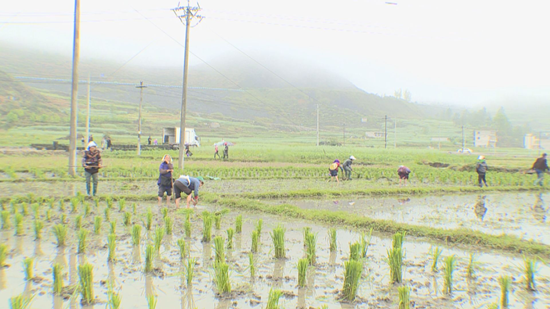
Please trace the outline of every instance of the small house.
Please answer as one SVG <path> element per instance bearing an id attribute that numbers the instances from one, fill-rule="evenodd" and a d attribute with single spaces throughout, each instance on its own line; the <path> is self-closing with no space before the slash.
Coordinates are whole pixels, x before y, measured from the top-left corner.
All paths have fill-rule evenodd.
<path id="1" fill-rule="evenodd" d="M 497 141 L 498 141 L 497 136 L 497 132 L 493 130 L 475 130 L 474 133 L 474 147 L 496 147 Z"/>
<path id="2" fill-rule="evenodd" d="M 367 131 L 369 132 L 365 132 L 365 136 L 368 138 L 384 138 L 384 132 Z"/>

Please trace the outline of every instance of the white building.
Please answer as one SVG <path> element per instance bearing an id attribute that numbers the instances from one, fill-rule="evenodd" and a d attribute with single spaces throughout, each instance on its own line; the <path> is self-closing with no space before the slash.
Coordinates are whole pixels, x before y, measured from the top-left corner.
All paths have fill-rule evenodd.
<path id="1" fill-rule="evenodd" d="M 550 148 L 550 137 L 548 133 L 546 133 L 540 136 L 541 137 L 539 140 L 539 136 L 536 135 L 531 133 L 529 133 L 524 136 L 524 148 L 527 149 L 542 149 L 549 150 Z"/>
<path id="2" fill-rule="evenodd" d="M 498 141 L 497 136 L 497 132 L 493 130 L 475 130 L 474 133 L 474 147 L 496 147 L 497 141 Z"/>
<path id="3" fill-rule="evenodd" d="M 384 138 L 384 132 L 380 132 L 368 131 L 370 132 L 365 132 L 365 136 L 368 138 Z"/>

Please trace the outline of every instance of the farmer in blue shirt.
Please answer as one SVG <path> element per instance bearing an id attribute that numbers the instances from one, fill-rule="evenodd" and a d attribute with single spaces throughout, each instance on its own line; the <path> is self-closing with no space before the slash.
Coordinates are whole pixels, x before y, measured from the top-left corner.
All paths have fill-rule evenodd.
<path id="1" fill-rule="evenodd" d="M 172 194 L 172 176 L 173 168 L 172 159 L 167 153 L 163 158 L 159 168 L 159 178 L 157 183 L 159 188 L 158 193 L 158 206 L 160 207 L 162 203 L 162 199 L 166 191 L 166 199 L 166 203 L 167 207 L 169 206 L 170 198 Z"/>
<path id="2" fill-rule="evenodd" d="M 198 202 L 199 198 L 199 189 L 204 183 L 204 178 L 199 176 L 195 178 L 193 177 L 181 175 L 174 183 L 174 187 L 175 201 L 176 208 L 179 208 L 179 202 L 181 198 L 181 192 L 187 194 L 187 200 L 186 198 L 187 207 L 189 210 L 191 201 L 192 201 L 194 206 L 196 206 Z M 193 195 L 191 194 L 193 191 Z"/>

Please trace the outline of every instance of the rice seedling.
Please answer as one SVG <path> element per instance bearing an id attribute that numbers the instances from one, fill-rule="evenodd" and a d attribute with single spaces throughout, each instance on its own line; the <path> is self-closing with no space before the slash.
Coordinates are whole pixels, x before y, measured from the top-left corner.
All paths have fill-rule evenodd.
<path id="1" fill-rule="evenodd" d="M 259 235 L 257 230 L 254 230 L 252 233 L 252 237 L 251 252 L 255 253 L 258 252 L 259 244 Z"/>
<path id="2" fill-rule="evenodd" d="M 5 230 L 10 228 L 10 212 L 7 210 L 5 210 L 1 212 L 2 229 L 4 229 Z"/>
<path id="3" fill-rule="evenodd" d="M 59 200 L 58 205 L 59 205 L 59 209 L 62 213 L 63 212 L 65 211 L 65 204 L 63 200 Z"/>
<path id="4" fill-rule="evenodd" d="M 523 256 L 524 267 L 523 268 L 524 278 L 527 290 L 535 290 L 535 277 L 537 260 L 535 259 L 530 258 L 526 256 Z"/>
<path id="5" fill-rule="evenodd" d="M 235 233 L 233 229 L 231 228 L 230 227 L 227 231 L 227 247 L 228 249 L 232 249 L 233 247 L 233 243 L 234 233 Z"/>
<path id="6" fill-rule="evenodd" d="M 116 255 L 116 235 L 114 234 L 109 234 L 107 239 L 109 252 L 108 255 L 108 261 L 113 262 L 111 261 L 115 261 Z"/>
<path id="7" fill-rule="evenodd" d="M 393 236 L 392 247 L 395 248 L 402 248 L 403 243 L 406 232 L 396 232 Z"/>
<path id="8" fill-rule="evenodd" d="M 476 262 L 475 261 L 475 257 L 473 253 L 470 253 L 468 266 L 467 267 L 467 275 L 470 279 L 471 278 L 474 276 L 475 272 L 475 266 Z"/>
<path id="9" fill-rule="evenodd" d="M 280 290 L 276 289 L 277 290 L 270 289 L 269 293 L 268 298 L 266 309 L 279 309 L 279 302 L 280 298 L 283 294 L 284 293 Z"/>
<path id="10" fill-rule="evenodd" d="M 190 238 L 191 236 L 191 227 L 190 216 L 188 213 L 185 221 L 184 224 L 184 226 L 185 234 L 187 238 Z"/>
<path id="11" fill-rule="evenodd" d="M 71 208 L 71 212 L 73 213 L 77 212 L 78 205 L 80 201 L 78 198 L 73 198 L 70 200 Z"/>
<path id="12" fill-rule="evenodd" d="M 91 207 L 89 203 L 85 202 L 84 205 L 84 217 L 90 216 L 89 215 L 91 212 Z"/>
<path id="13" fill-rule="evenodd" d="M 168 216 L 168 209 L 169 208 L 165 207 L 161 209 L 161 212 L 163 216 L 163 220 L 164 219 Z"/>
<path id="14" fill-rule="evenodd" d="M 142 227 L 140 225 L 134 224 L 132 230 L 132 242 L 134 246 L 139 246 L 141 241 L 141 231 Z"/>
<path id="15" fill-rule="evenodd" d="M 184 239 L 178 239 L 177 242 L 178 248 L 179 250 L 180 260 L 183 260 L 186 256 L 186 244 Z"/>
<path id="16" fill-rule="evenodd" d="M 202 213 L 203 219 L 203 235 L 202 242 L 210 242 L 211 240 L 212 219 L 212 215 L 209 212 L 205 211 Z"/>
<path id="17" fill-rule="evenodd" d="M 99 235 L 101 232 L 102 218 L 100 216 L 96 216 L 94 219 L 94 234 Z"/>
<path id="18" fill-rule="evenodd" d="M 82 217 L 83 216 L 79 215 L 75 217 L 75 230 L 80 230 L 82 226 Z"/>
<path id="19" fill-rule="evenodd" d="M 63 268 L 62 267 L 59 263 L 55 263 L 53 266 L 53 272 L 52 270 L 53 278 L 53 293 L 56 295 L 62 294 L 61 293 L 64 285 L 62 272 Z"/>
<path id="20" fill-rule="evenodd" d="M 440 257 L 442 253 L 442 249 L 441 249 L 438 247 L 437 247 L 433 250 L 431 250 L 433 260 L 431 270 L 432 268 L 432 272 L 437 272 L 437 265 L 439 258 Z"/>
<path id="21" fill-rule="evenodd" d="M 119 293 L 115 293 L 111 288 L 108 292 L 108 309 L 119 309 L 120 307 L 121 301 L 121 297 Z"/>
<path id="22" fill-rule="evenodd" d="M 297 265 L 298 271 L 298 286 L 302 288 L 305 287 L 306 283 L 306 277 L 307 271 L 309 264 L 309 260 L 305 258 L 299 260 Z"/>
<path id="23" fill-rule="evenodd" d="M 137 213 L 137 205 L 136 203 L 132 203 L 133 214 L 136 215 Z"/>
<path id="24" fill-rule="evenodd" d="M 215 213 L 214 215 L 215 227 L 218 231 L 221 227 L 221 221 L 222 215 L 219 213 Z"/>
<path id="25" fill-rule="evenodd" d="M 97 210 L 99 207 L 99 199 L 94 199 L 94 206 Z"/>
<path id="26" fill-rule="evenodd" d="M 360 260 L 360 256 L 361 246 L 358 242 L 356 242 L 352 244 L 350 242 L 349 246 L 350 250 L 350 255 L 349 260 L 353 260 L 358 261 Z"/>
<path id="27" fill-rule="evenodd" d="M 255 269 L 256 271 L 255 265 L 255 261 L 253 253 L 249 252 L 248 256 L 249 258 L 249 265 L 250 275 L 253 280 L 255 277 Z"/>
<path id="28" fill-rule="evenodd" d="M 223 238 L 224 237 L 218 236 L 214 238 L 215 261 L 217 263 L 221 263 L 225 262 L 224 240 Z"/>
<path id="29" fill-rule="evenodd" d="M 78 266 L 79 284 L 80 290 L 82 297 L 82 303 L 87 304 L 92 304 L 94 300 L 93 285 L 93 266 L 87 262 L 86 264 Z"/>
<path id="30" fill-rule="evenodd" d="M 153 264 L 154 249 L 152 245 L 150 244 L 148 244 L 146 248 L 145 259 L 145 272 L 148 273 L 152 271 L 153 269 L 153 267 L 152 262 Z"/>
<path id="31" fill-rule="evenodd" d="M 306 252 L 307 260 L 309 261 L 309 265 L 315 265 L 316 263 L 316 234 L 314 234 L 310 232 L 306 236 L 306 240 L 305 238 L 306 244 Z"/>
<path id="32" fill-rule="evenodd" d="M 62 213 L 61 216 L 61 223 L 66 224 L 68 223 L 67 215 L 64 213 Z"/>
<path id="33" fill-rule="evenodd" d="M 149 232 L 152 228 L 153 214 L 151 208 L 148 208 L 148 212 L 146 214 L 146 228 Z"/>
<path id="34" fill-rule="evenodd" d="M 87 244 L 87 240 L 88 230 L 84 229 L 80 229 L 78 235 L 78 254 L 81 254 L 86 252 Z"/>
<path id="35" fill-rule="evenodd" d="M 330 252 L 335 252 L 337 249 L 337 232 L 335 228 L 329 228 L 328 230 L 329 242 Z"/>
<path id="36" fill-rule="evenodd" d="M 242 215 L 239 215 L 236 217 L 235 228 L 236 233 L 241 233 L 242 231 Z"/>
<path id="37" fill-rule="evenodd" d="M 185 270 L 186 282 L 188 287 L 192 285 L 192 282 L 194 274 L 194 267 L 196 262 L 195 259 L 191 258 L 190 257 L 187 261 L 187 266 L 186 264 Z"/>
<path id="38" fill-rule="evenodd" d="M 157 228 L 155 231 L 154 239 L 154 243 L 155 251 L 158 253 L 160 253 L 160 248 L 165 234 L 165 230 L 161 228 Z"/>
<path id="39" fill-rule="evenodd" d="M 498 279 L 499 284 L 501 289 L 501 297 L 500 301 L 502 309 L 503 308 L 507 308 L 509 303 L 509 298 L 508 296 L 511 285 L 511 278 L 508 276 L 500 276 Z"/>
<path id="40" fill-rule="evenodd" d="M 119 199 L 118 202 L 119 207 L 119 211 L 122 212 L 125 210 L 125 206 L 126 202 L 125 199 Z"/>
<path id="41" fill-rule="evenodd" d="M 271 235 L 274 247 L 275 258 L 284 258 L 285 256 L 285 248 L 284 239 L 285 229 L 280 225 L 273 229 Z"/>
<path id="42" fill-rule="evenodd" d="M 173 222 L 171 217 L 168 216 L 164 218 L 165 224 L 165 229 L 166 235 L 172 235 L 173 226 Z"/>
<path id="43" fill-rule="evenodd" d="M 5 262 L 7 258 L 8 248 L 6 244 L 2 243 L 1 245 L 0 243 L 0 268 L 4 267 L 5 266 Z"/>
<path id="44" fill-rule="evenodd" d="M 41 239 L 42 237 L 41 232 L 44 226 L 44 223 L 40 220 L 35 220 L 34 223 L 33 227 L 35 235 L 35 239 Z"/>
<path id="45" fill-rule="evenodd" d="M 255 229 L 258 233 L 259 236 L 261 237 L 262 228 L 263 224 L 263 220 L 261 219 L 260 218 L 257 222 Z"/>
<path id="46" fill-rule="evenodd" d="M 15 235 L 19 236 L 23 235 L 23 215 L 22 215 L 18 213 L 18 214 L 15 215 L 15 227 L 16 231 Z"/>
<path id="47" fill-rule="evenodd" d="M 306 247 L 307 245 L 306 241 L 307 237 L 311 232 L 311 228 L 309 227 L 304 227 L 303 232 L 303 246 Z"/>
<path id="48" fill-rule="evenodd" d="M 453 274 L 455 267 L 456 263 L 456 259 L 454 255 L 453 255 L 451 256 L 450 256 L 445 259 L 444 278 L 444 292 L 448 294 L 452 293 L 453 289 Z"/>
<path id="49" fill-rule="evenodd" d="M 50 221 L 51 219 L 51 209 L 48 209 L 46 212 L 46 217 L 47 221 Z"/>
<path id="50" fill-rule="evenodd" d="M 105 200 L 107 205 L 107 208 L 111 209 L 113 206 L 113 201 L 111 197 L 107 197 Z"/>
<path id="51" fill-rule="evenodd" d="M 110 223 L 110 234 L 116 234 L 116 220 L 112 220 Z"/>
<path id="52" fill-rule="evenodd" d="M 403 287 L 398 287 L 399 305 L 399 309 L 409 309 L 410 307 L 410 288 L 406 286 L 401 286 Z"/>
<path id="53" fill-rule="evenodd" d="M 157 303 L 157 297 L 152 295 L 147 297 L 148 309 L 156 309 Z"/>
<path id="54" fill-rule="evenodd" d="M 132 214 L 130 212 L 126 212 L 125 211 L 124 216 L 123 222 L 125 226 L 130 226 L 131 224 L 132 219 L 131 221 Z"/>
<path id="55" fill-rule="evenodd" d="M 32 297 L 27 297 L 23 295 L 17 295 L 19 296 L 12 297 L 9 299 L 10 309 L 28 309 L 32 300 Z"/>
<path id="56" fill-rule="evenodd" d="M 35 203 L 31 205 L 31 207 L 33 211 L 34 218 L 37 219 L 39 216 L 40 204 L 36 203 Z"/>
<path id="57" fill-rule="evenodd" d="M 372 238 L 372 233 L 373 229 L 371 227 L 368 234 L 362 233 L 361 242 L 361 258 L 366 258 L 369 246 Z"/>
<path id="58" fill-rule="evenodd" d="M 215 262 L 214 265 L 215 275 L 214 280 L 217 289 L 220 294 L 229 293 L 231 292 L 231 286 L 229 278 L 229 269 L 228 265 L 224 262 Z"/>
<path id="59" fill-rule="evenodd" d="M 107 222 L 111 221 L 110 220 L 110 208 L 105 208 L 104 213 L 106 223 Z"/>
<path id="60" fill-rule="evenodd" d="M 402 262 L 403 258 L 402 249 L 398 247 L 399 248 L 391 248 L 391 249 L 387 251 L 388 259 L 387 257 L 388 264 L 390 268 L 390 279 L 391 283 L 401 283 L 402 281 Z"/>
<path id="61" fill-rule="evenodd" d="M 23 216 L 28 216 L 29 213 L 28 208 L 28 204 L 26 203 L 22 203 L 22 210 L 21 212 Z"/>
<path id="62" fill-rule="evenodd" d="M 360 277 L 361 277 L 362 271 L 363 266 L 361 262 L 356 260 L 350 260 L 344 263 L 345 269 L 343 289 L 343 296 L 346 300 L 351 301 L 355 299 Z"/>
<path id="63" fill-rule="evenodd" d="M 24 266 L 25 276 L 25 280 L 28 281 L 32 280 L 34 278 L 33 274 L 34 258 L 33 258 L 27 257 L 29 258 L 25 258 L 23 262 Z"/>
<path id="64" fill-rule="evenodd" d="M 65 225 L 61 224 L 58 224 L 53 227 L 55 237 L 56 237 L 58 246 L 65 246 L 66 239 L 67 233 L 67 228 Z"/>
<path id="65" fill-rule="evenodd" d="M 55 200 L 54 198 L 50 198 L 49 200 L 48 198 L 48 204 L 51 210 L 52 209 L 55 207 Z"/>
<path id="66" fill-rule="evenodd" d="M 499 309 L 499 307 L 498 303 L 491 303 L 493 304 L 489 304 L 487 307 L 487 309 Z"/>

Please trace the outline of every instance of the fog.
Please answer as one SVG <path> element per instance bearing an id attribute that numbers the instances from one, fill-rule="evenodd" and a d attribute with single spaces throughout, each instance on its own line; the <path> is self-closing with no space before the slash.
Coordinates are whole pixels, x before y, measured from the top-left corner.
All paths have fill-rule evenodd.
<path id="1" fill-rule="evenodd" d="M 358 87 L 370 93 L 392 95 L 396 89 L 409 89 L 415 102 L 471 107 L 516 102 L 539 104 L 550 101 L 550 79 L 547 73 L 550 69 L 550 45 L 545 41 L 550 21 L 545 15 L 550 6 L 547 1 L 447 1 L 423 0 L 387 2 L 375 0 L 310 1 L 236 1 L 205 0 L 200 2 L 205 19 L 191 30 L 191 65 L 214 64 L 224 60 L 227 54 L 236 54 L 253 64 L 268 68 L 280 65 L 280 61 L 271 61 L 263 55 L 290 55 L 294 59 L 301 59 L 347 79 Z M 81 59 L 104 59 L 120 65 L 178 68 L 182 66 L 185 28 L 170 9 L 179 5 L 174 1 L 83 0 L 81 6 Z M 70 56 L 72 48 L 74 2 L 65 0 L 46 1 L 4 2 L 0 16 L 0 44 L 14 44 L 38 51 L 55 52 Z"/>

